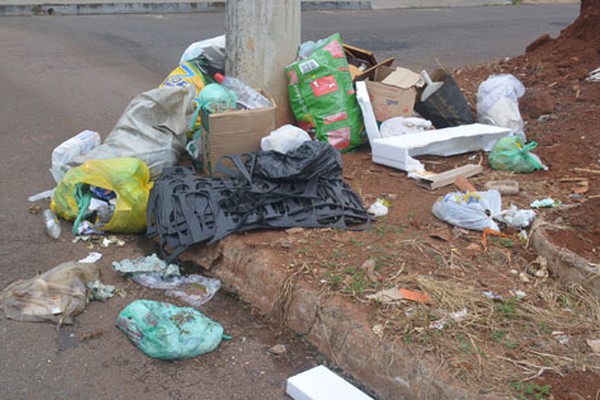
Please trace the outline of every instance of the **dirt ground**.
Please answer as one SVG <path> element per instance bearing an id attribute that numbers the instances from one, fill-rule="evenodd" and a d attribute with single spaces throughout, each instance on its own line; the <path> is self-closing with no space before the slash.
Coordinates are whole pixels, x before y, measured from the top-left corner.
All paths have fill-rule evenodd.
<path id="1" fill-rule="evenodd" d="M 244 241 L 259 247 L 268 247 L 290 268 L 303 267 L 306 281 L 362 304 L 371 318 L 374 333 L 391 341 L 400 341 L 414 349 L 415 354 L 432 353 L 439 357 L 442 374 L 491 398 L 597 399 L 600 394 L 599 354 L 593 352 L 587 341 L 600 338 L 600 301 L 575 284 L 556 281 L 549 273 L 543 260 L 511 231 L 508 238 L 488 238 L 487 246 L 483 245 L 481 234 L 451 227 L 436 219 L 430 210 L 437 197 L 456 189 L 448 187 L 431 191 L 419 186 L 402 172 L 372 163 L 369 148 L 343 155 L 345 180 L 360 194 L 367 207 L 379 197 L 390 201 L 389 215 L 376 220 L 371 229 L 362 231 L 294 230 L 283 236 L 278 232 L 258 232 L 247 234 Z M 551 197 L 562 202 L 561 207 L 537 210 L 546 223 L 545 228 L 553 244 L 573 251 L 596 264 L 599 260 L 600 229 L 596 216 L 600 210 L 600 166 L 598 126 L 600 122 L 600 83 L 584 81 L 590 71 L 600 66 L 600 15 L 595 11 L 582 16 L 556 39 L 542 37 L 530 45 L 525 55 L 495 64 L 475 66 L 452 72 L 474 111 L 478 86 L 491 74 L 511 73 L 526 86 L 526 95 L 519 101 L 527 138 L 540 144 L 534 151 L 550 169 L 522 175 L 491 170 L 484 152 L 445 158 L 421 157 L 428 170 L 438 172 L 469 163 L 482 162 L 485 171 L 470 180 L 479 190 L 489 180 L 511 179 L 520 183 L 519 195 L 502 197 L 504 208 L 511 204 L 528 209 L 531 201 Z M 426 293 L 430 300 L 425 304 L 406 301 L 396 304 L 368 301 L 367 296 L 392 286 Z"/>

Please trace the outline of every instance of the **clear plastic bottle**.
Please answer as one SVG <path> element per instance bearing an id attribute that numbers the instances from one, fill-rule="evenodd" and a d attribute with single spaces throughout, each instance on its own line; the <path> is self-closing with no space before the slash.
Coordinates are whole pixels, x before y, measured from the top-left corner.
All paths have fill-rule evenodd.
<path id="1" fill-rule="evenodd" d="M 236 78 L 227 76 L 217 73 L 215 76 L 216 81 L 235 93 L 237 96 L 237 103 L 240 108 L 247 109 L 268 108 L 273 106 L 270 100 L 263 95 L 262 94 L 245 83 Z"/>
<path id="2" fill-rule="evenodd" d="M 43 218 L 45 226 L 46 226 L 47 234 L 53 238 L 58 239 L 61 235 L 61 226 L 59 221 L 57 217 L 52 210 L 46 209 L 43 213 Z"/>

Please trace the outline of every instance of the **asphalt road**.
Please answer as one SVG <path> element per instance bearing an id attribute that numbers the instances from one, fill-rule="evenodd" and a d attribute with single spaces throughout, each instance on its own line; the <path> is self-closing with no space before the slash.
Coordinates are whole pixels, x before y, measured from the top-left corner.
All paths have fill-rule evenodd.
<path id="1" fill-rule="evenodd" d="M 63 224 L 63 237 L 56 242 L 45 235 L 40 216 L 30 213 L 26 197 L 52 187 L 53 181 L 48 171 L 52 149 L 66 139 L 85 129 L 93 129 L 106 136 L 128 103 L 136 94 L 157 86 L 176 65 L 183 50 L 193 41 L 225 33 L 225 17 L 222 13 L 185 15 L 42 17 L 9 17 L 0 19 L 0 203 L 0 289 L 16 279 L 30 277 L 61 262 L 84 257 L 89 251 L 85 243 L 71 243 L 68 224 Z M 127 303 L 138 297 L 157 298 L 157 294 L 123 282 L 110 271 L 110 261 L 152 252 L 155 248 L 141 237 L 128 237 L 124 248 L 95 249 L 105 254 L 101 263 L 106 281 L 124 286 L 128 293 L 126 299 L 112 299 L 104 304 L 92 303 L 75 325 L 58 331 L 51 324 L 19 323 L 0 318 L 0 399 L 73 399 L 87 397 L 97 399 L 283 398 L 285 378 L 317 362 L 318 357 L 301 343 L 277 337 L 246 306 L 220 293 L 205 310 L 235 337 L 210 355 L 175 363 L 165 363 L 149 359 L 131 345 L 113 326 L 117 314 Z M 511 7 L 493 7 L 355 12 L 303 12 L 303 40 L 315 40 L 339 31 L 347 43 L 373 50 L 380 59 L 394 55 L 397 65 L 415 69 L 436 67 L 438 62 L 450 68 L 515 56 L 522 53 L 526 45 L 543 33 L 557 34 L 577 17 L 578 4 Z M 276 357 L 267 353 L 268 347 L 281 342 L 289 346 L 288 355 Z M 89 340 L 87 334 L 100 332 Z"/>

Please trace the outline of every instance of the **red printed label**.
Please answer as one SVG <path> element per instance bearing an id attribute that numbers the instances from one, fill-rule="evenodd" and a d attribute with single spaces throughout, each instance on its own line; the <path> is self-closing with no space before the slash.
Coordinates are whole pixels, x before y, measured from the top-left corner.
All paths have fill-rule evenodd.
<path id="1" fill-rule="evenodd" d="M 298 77 L 297 72 L 293 69 L 289 71 L 288 72 L 288 79 L 289 85 L 296 85 L 298 82 Z"/>
<path id="2" fill-rule="evenodd" d="M 333 131 L 327 133 L 329 143 L 336 148 L 341 150 L 346 148 L 350 146 L 350 127 L 346 127 Z"/>
<path id="3" fill-rule="evenodd" d="M 346 111 L 342 111 L 325 117 L 323 119 L 324 124 L 330 124 L 347 119 L 348 117 L 347 113 Z"/>
<path id="4" fill-rule="evenodd" d="M 319 97 L 338 90 L 338 86 L 334 76 L 330 75 L 318 79 L 312 82 L 311 81 L 311 86 L 313 93 L 315 97 Z"/>
<path id="5" fill-rule="evenodd" d="M 334 58 L 342 58 L 344 57 L 344 53 L 341 45 L 336 39 L 325 46 L 323 48 L 328 51 L 332 56 Z"/>

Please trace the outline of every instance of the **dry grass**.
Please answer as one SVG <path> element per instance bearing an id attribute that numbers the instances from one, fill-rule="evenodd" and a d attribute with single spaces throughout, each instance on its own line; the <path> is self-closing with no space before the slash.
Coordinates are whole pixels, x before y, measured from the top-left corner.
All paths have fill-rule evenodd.
<path id="1" fill-rule="evenodd" d="M 513 382 L 530 382 L 549 370 L 560 374 L 569 369 L 583 369 L 600 371 L 597 356 L 592 353 L 584 340 L 600 338 L 600 300 L 577 285 L 563 286 L 550 279 L 533 275 L 531 265 L 516 264 L 515 259 L 524 260 L 517 254 L 529 251 L 524 248 L 504 248 L 497 243 L 490 244 L 487 253 L 481 253 L 474 258 L 464 256 L 464 249 L 434 244 L 430 241 L 414 238 L 406 240 L 395 238 L 389 246 L 383 246 L 379 238 L 372 242 L 377 243 L 379 252 L 372 255 L 378 259 L 379 272 L 383 279 L 377 289 L 395 287 L 421 291 L 428 294 L 432 300 L 430 305 L 404 301 L 396 304 L 378 303 L 373 323 L 384 328 L 382 334 L 389 343 L 403 342 L 419 353 L 434 353 L 442 370 L 447 371 L 464 384 L 505 395 Z M 357 256 L 350 254 L 352 250 L 337 244 L 337 250 L 349 252 L 347 260 L 339 267 L 327 267 L 327 275 L 339 274 L 341 284 L 328 290 L 348 296 L 343 286 L 348 280 L 348 267 Z M 323 265 L 323 260 L 304 260 L 318 280 L 319 269 L 313 265 Z M 366 302 L 366 293 L 349 292 L 360 303 Z M 301 269 L 290 276 L 290 285 L 302 274 Z M 486 290 L 499 297 L 493 298 L 483 295 Z M 282 297 L 283 310 L 290 292 Z M 526 282 L 519 276 L 530 273 Z M 424 265 L 429 269 L 428 273 L 424 273 Z"/>

